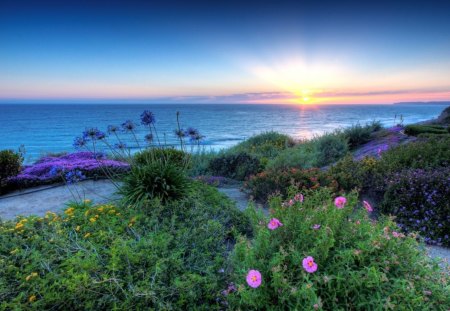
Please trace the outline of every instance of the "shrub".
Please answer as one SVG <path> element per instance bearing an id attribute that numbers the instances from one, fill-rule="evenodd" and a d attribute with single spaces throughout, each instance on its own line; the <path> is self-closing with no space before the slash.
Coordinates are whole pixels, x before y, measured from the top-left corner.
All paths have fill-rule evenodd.
<path id="1" fill-rule="evenodd" d="M 245 180 L 250 176 L 259 172 L 260 168 L 260 161 L 255 157 L 245 153 L 230 154 L 226 153 L 218 156 L 212 160 L 209 164 L 209 171 L 214 175 L 222 176 L 238 180 Z"/>
<path id="2" fill-rule="evenodd" d="M 357 147 L 370 141 L 372 133 L 380 130 L 383 127 L 379 121 L 374 121 L 371 123 L 369 123 L 363 126 L 358 123 L 347 128 L 343 130 L 343 135 L 347 138 L 350 149 L 354 149 Z"/>
<path id="3" fill-rule="evenodd" d="M 312 168 L 316 164 L 318 156 L 314 141 L 305 141 L 292 148 L 287 149 L 279 153 L 279 155 L 273 159 L 269 161 L 266 167 L 269 170 L 281 170 L 291 168 L 305 168 L 303 169 Z"/>
<path id="4" fill-rule="evenodd" d="M 392 148 L 383 153 L 379 165 L 378 169 L 386 174 L 393 172 L 398 172 L 405 169 L 412 168 L 420 168 L 425 169 L 429 168 L 444 167 L 450 165 L 450 147 L 450 137 L 436 137 L 424 140 L 421 140 Z"/>
<path id="5" fill-rule="evenodd" d="M 324 135 L 318 139 L 316 144 L 317 156 L 317 166 L 322 167 L 331 164 L 335 162 L 344 156 L 348 151 L 348 145 L 346 139 L 338 135 Z"/>
<path id="6" fill-rule="evenodd" d="M 233 147 L 228 151 L 231 153 L 240 153 L 244 152 L 259 158 L 272 158 L 279 154 L 281 151 L 291 147 L 295 144 L 292 138 L 286 135 L 282 134 L 272 131 L 253 136 L 246 140 Z"/>
<path id="7" fill-rule="evenodd" d="M 133 165 L 130 171 L 123 180 L 123 183 L 119 192 L 123 195 L 125 202 L 129 204 L 141 204 L 152 199 L 157 198 L 165 202 L 171 200 L 175 200 L 180 199 L 187 195 L 190 187 L 190 181 L 183 170 L 176 165 L 162 160 L 158 160 L 146 165 Z"/>
<path id="8" fill-rule="evenodd" d="M 7 178 L 15 176 L 20 172 L 23 159 L 21 154 L 15 152 L 11 150 L 2 150 L 0 153 L 0 195 L 4 191 L 7 185 Z"/>
<path id="9" fill-rule="evenodd" d="M 150 164 L 155 161 L 166 161 L 171 163 L 174 165 L 179 167 L 183 169 L 187 167 L 189 163 L 190 158 L 189 154 L 177 149 L 171 148 L 162 149 L 158 148 L 150 148 L 139 152 L 134 155 L 134 164 L 139 165 L 146 165 Z"/>
<path id="10" fill-rule="evenodd" d="M 442 126 L 436 125 L 407 125 L 405 128 L 405 134 L 412 136 L 417 136 L 420 134 L 446 134 L 448 133 L 446 129 Z"/>
<path id="11" fill-rule="evenodd" d="M 387 179 L 387 188 L 382 206 L 382 211 L 396 216 L 396 221 L 403 227 L 406 232 L 417 231 L 424 237 L 426 242 L 432 244 L 438 244 L 450 246 L 450 204 L 449 200 L 450 196 L 450 167 L 431 170 L 413 169 L 400 172 L 395 174 Z"/>
<path id="12" fill-rule="evenodd" d="M 148 202 L 152 206 L 145 210 L 132 207 L 115 206 L 110 204 L 94 205 L 90 203 L 70 204 L 61 216 L 51 213 L 42 218 L 36 217 L 22 218 L 0 224 L 0 254 L 2 271 L 0 275 L 0 310 L 45 310 L 54 309 L 77 310 L 141 310 L 145 309 L 166 310 L 217 310 L 221 308 L 217 301 L 227 274 L 218 272 L 225 267 L 227 250 L 233 242 L 236 234 L 246 234 L 250 226 L 248 219 L 228 200 L 215 189 L 195 182 L 192 194 L 182 200 L 164 205 L 156 201 Z"/>
<path id="13" fill-rule="evenodd" d="M 297 169 L 293 168 L 279 171 L 270 170 L 262 172 L 250 178 L 244 185 L 244 189 L 256 200 L 265 203 L 270 196 L 278 194 L 286 195 L 289 187 L 293 186 L 299 189 L 316 189 L 320 187 L 330 187 L 333 191 L 337 191 L 337 183 L 327 173 L 317 169 Z"/>
<path id="14" fill-rule="evenodd" d="M 209 151 L 204 149 L 202 149 L 198 152 L 191 154 L 190 161 L 191 165 L 189 166 L 188 171 L 189 176 L 194 176 L 207 175 L 211 173 L 209 170 L 209 164 L 217 155 L 217 153 L 213 151 Z"/>
<path id="15" fill-rule="evenodd" d="M 450 306 L 448 291 L 449 275 L 441 275 L 438 266 L 429 259 L 419 247 L 413 235 L 408 236 L 398 233 L 396 225 L 390 219 L 381 219 L 376 222 L 370 220 L 365 210 L 360 209 L 355 213 L 353 212 L 357 204 L 357 196 L 353 193 L 348 196 L 346 205 L 341 209 L 337 209 L 328 190 L 322 189 L 316 192 L 306 192 L 304 203 L 298 202 L 289 207 L 282 207 L 281 197 L 271 199 L 272 212 L 270 218 L 275 218 L 283 224 L 274 230 L 268 228 L 269 218 L 254 210 L 248 213 L 252 220 L 255 236 L 252 240 L 243 237 L 236 246 L 232 256 L 235 291 L 228 291 L 227 300 L 232 310 L 366 310 L 376 308 L 385 308 L 415 310 L 447 310 Z M 254 283 L 250 278 L 249 283 L 259 287 L 253 288 L 248 285 L 246 278 L 250 270 L 257 270 L 261 275 L 260 287 L 257 276 Z M 310 266 L 306 260 L 310 255 L 313 260 Z"/>

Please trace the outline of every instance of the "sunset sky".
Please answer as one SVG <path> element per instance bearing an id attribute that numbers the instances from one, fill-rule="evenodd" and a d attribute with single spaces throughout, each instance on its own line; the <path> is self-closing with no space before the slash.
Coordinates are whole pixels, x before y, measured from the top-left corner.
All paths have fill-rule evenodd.
<path id="1" fill-rule="evenodd" d="M 116 100 L 195 103 L 295 103 L 302 104 L 335 103 L 389 103 L 401 101 L 423 101 L 450 100 L 450 1 L 379 1 L 367 2 L 332 1 L 272 1 L 237 2 L 232 1 L 184 2 L 167 1 L 170 5 L 165 6 L 133 1 L 0 1 L 0 102 L 43 100 L 68 101 Z"/>

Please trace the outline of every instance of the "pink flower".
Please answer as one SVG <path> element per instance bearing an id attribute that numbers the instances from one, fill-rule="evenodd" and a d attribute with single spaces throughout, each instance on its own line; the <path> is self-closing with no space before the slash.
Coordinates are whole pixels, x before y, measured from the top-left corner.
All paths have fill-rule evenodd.
<path id="1" fill-rule="evenodd" d="M 288 206 L 292 206 L 294 203 L 295 202 L 291 199 L 290 201 L 289 199 Z"/>
<path id="2" fill-rule="evenodd" d="M 400 237 L 400 233 L 399 233 L 395 231 L 394 232 L 393 230 L 392 235 L 396 238 Z"/>
<path id="3" fill-rule="evenodd" d="M 283 225 L 277 218 L 273 218 L 269 221 L 268 226 L 268 227 L 270 230 L 274 230 L 281 226 L 283 226 Z"/>
<path id="4" fill-rule="evenodd" d="M 298 202 L 303 202 L 304 198 L 304 196 L 300 193 L 299 193 L 294 196 L 294 200 Z"/>
<path id="5" fill-rule="evenodd" d="M 305 258 L 304 258 L 302 262 L 303 268 L 304 268 L 306 272 L 311 273 L 315 273 L 313 272 L 317 271 L 318 266 L 317 265 L 314 261 L 314 258 L 310 256 L 309 256 Z"/>
<path id="6" fill-rule="evenodd" d="M 256 288 L 260 286 L 262 282 L 262 280 L 261 273 L 257 270 L 250 270 L 247 275 L 246 278 L 246 280 L 249 286 L 253 288 Z"/>
<path id="7" fill-rule="evenodd" d="M 345 197 L 341 196 L 340 196 L 336 198 L 335 197 L 334 203 L 337 208 L 340 209 L 344 208 L 344 204 L 345 205 L 347 201 Z"/>
<path id="8" fill-rule="evenodd" d="M 363 201 L 364 208 L 370 213 L 371 212 L 373 212 L 373 209 L 371 205 L 367 201 Z"/>
<path id="9" fill-rule="evenodd" d="M 321 225 L 319 224 L 314 224 L 312 228 L 315 230 L 317 230 L 321 228 Z"/>

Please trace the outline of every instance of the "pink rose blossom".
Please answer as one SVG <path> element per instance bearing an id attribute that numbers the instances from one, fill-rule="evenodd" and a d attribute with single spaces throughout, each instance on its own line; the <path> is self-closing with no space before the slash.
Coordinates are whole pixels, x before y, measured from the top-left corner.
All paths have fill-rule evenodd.
<path id="1" fill-rule="evenodd" d="M 303 202 L 304 198 L 304 196 L 300 193 L 298 194 L 296 194 L 294 198 L 295 201 L 299 202 Z"/>
<path id="2" fill-rule="evenodd" d="M 341 196 L 340 196 L 336 198 L 335 197 L 334 203 L 337 208 L 340 209 L 344 208 L 344 204 L 345 205 L 347 201 L 345 197 Z"/>
<path id="3" fill-rule="evenodd" d="M 373 209 L 371 205 L 367 201 L 363 201 L 364 208 L 370 213 L 371 212 L 373 212 Z"/>
<path id="4" fill-rule="evenodd" d="M 317 271 L 318 265 L 314 262 L 314 258 L 310 256 L 304 258 L 302 262 L 303 268 L 304 268 L 306 272 L 311 273 L 315 273 L 313 272 Z"/>
<path id="5" fill-rule="evenodd" d="M 281 226 L 283 226 L 283 225 L 277 218 L 273 218 L 269 221 L 268 226 L 268 227 L 270 230 L 274 230 Z"/>
<path id="6" fill-rule="evenodd" d="M 257 270 L 250 270 L 247 275 L 246 278 L 247 283 L 250 287 L 255 288 L 259 287 L 261 285 L 262 281 L 261 273 Z"/>
<path id="7" fill-rule="evenodd" d="M 321 225 L 319 224 L 314 224 L 312 228 L 315 230 L 317 230 L 321 228 Z"/>

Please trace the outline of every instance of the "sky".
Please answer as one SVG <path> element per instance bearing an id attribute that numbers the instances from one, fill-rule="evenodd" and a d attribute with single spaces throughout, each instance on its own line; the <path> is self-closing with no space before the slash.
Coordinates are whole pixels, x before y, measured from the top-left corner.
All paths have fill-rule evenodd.
<path id="1" fill-rule="evenodd" d="M 0 0 L 0 102 L 31 101 L 103 101 L 177 103 L 282 103 L 303 104 L 375 104 L 405 101 L 431 101 L 450 100 L 450 1 L 264 1 L 88 1 L 43 1 Z"/>

